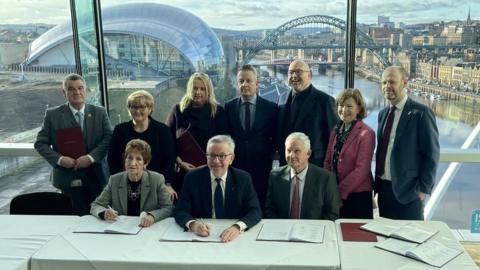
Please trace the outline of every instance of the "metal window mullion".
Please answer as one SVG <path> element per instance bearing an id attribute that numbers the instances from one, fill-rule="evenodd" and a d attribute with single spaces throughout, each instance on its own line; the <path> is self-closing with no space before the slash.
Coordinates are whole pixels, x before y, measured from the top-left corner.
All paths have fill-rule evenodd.
<path id="1" fill-rule="evenodd" d="M 345 57 L 345 88 L 353 88 L 354 86 L 355 57 L 356 28 L 356 16 L 357 0 L 347 0 L 347 9 L 346 32 L 346 41 L 345 48 L 346 46 Z"/>

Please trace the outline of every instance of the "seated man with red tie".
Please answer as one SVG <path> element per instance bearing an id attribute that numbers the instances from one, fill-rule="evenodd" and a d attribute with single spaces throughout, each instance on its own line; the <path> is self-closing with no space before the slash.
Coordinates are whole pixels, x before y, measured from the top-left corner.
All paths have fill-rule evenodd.
<path id="1" fill-rule="evenodd" d="M 287 137 L 285 143 L 285 158 L 288 164 L 277 169 L 272 170 L 270 174 L 265 209 L 265 218 L 298 219 L 323 219 L 334 220 L 338 218 L 339 214 L 340 198 L 336 180 L 334 174 L 326 170 L 308 162 L 311 152 L 309 138 L 304 133 L 294 132 Z"/>
<path id="2" fill-rule="evenodd" d="M 232 138 L 227 135 L 218 135 L 211 138 L 207 144 L 207 166 L 197 168 L 190 171 L 185 177 L 183 187 L 176 205 L 174 217 L 175 216 L 176 223 L 200 236 L 208 236 L 210 232 L 209 226 L 199 219 L 204 218 L 231 219 L 237 219 L 237 221 L 228 228 L 224 230 L 220 237 L 222 242 L 228 242 L 235 239 L 241 232 L 257 224 L 260 220 L 262 215 L 260 205 L 249 174 L 242 170 L 236 169 L 230 166 L 234 158 L 234 151 L 235 145 Z"/>

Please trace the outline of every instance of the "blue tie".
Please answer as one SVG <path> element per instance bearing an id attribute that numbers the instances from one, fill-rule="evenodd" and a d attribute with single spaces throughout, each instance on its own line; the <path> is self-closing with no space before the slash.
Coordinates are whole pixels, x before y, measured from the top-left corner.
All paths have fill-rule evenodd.
<path id="1" fill-rule="evenodd" d="M 224 218 L 224 202 L 221 184 L 221 179 L 219 178 L 217 178 L 215 179 L 216 183 L 216 187 L 214 193 L 214 200 L 215 214 L 216 218 Z"/>

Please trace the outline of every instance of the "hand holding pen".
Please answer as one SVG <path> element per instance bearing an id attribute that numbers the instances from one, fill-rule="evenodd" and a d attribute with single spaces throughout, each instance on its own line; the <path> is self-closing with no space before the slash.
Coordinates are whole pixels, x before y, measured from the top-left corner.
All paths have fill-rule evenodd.
<path id="1" fill-rule="evenodd" d="M 202 219 L 194 221 L 190 225 L 190 230 L 194 232 L 197 235 L 205 237 L 209 236 L 210 232 L 210 225 L 204 222 L 203 219 Z"/>
<path id="2" fill-rule="evenodd" d="M 106 210 L 104 214 L 104 219 L 107 220 L 116 221 L 118 217 L 118 212 L 112 208 L 110 207 L 112 206 L 108 205 Z"/>

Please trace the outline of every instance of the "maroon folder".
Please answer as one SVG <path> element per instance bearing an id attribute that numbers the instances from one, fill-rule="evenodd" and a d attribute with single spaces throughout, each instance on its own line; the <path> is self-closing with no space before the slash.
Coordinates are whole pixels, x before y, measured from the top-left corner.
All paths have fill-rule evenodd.
<path id="1" fill-rule="evenodd" d="M 177 154 L 182 160 L 191 164 L 197 167 L 206 164 L 206 155 L 198 143 L 189 131 L 184 131 L 177 139 Z"/>
<path id="2" fill-rule="evenodd" d="M 349 241 L 370 242 L 377 242 L 377 239 L 376 234 L 371 232 L 360 229 L 361 226 L 365 224 L 366 223 L 340 223 L 342 234 L 343 241 Z"/>
<path id="3" fill-rule="evenodd" d="M 67 156 L 75 159 L 86 154 L 86 149 L 82 131 L 80 127 L 71 127 L 73 128 L 68 128 L 56 130 L 56 140 L 58 151 L 62 156 Z"/>

